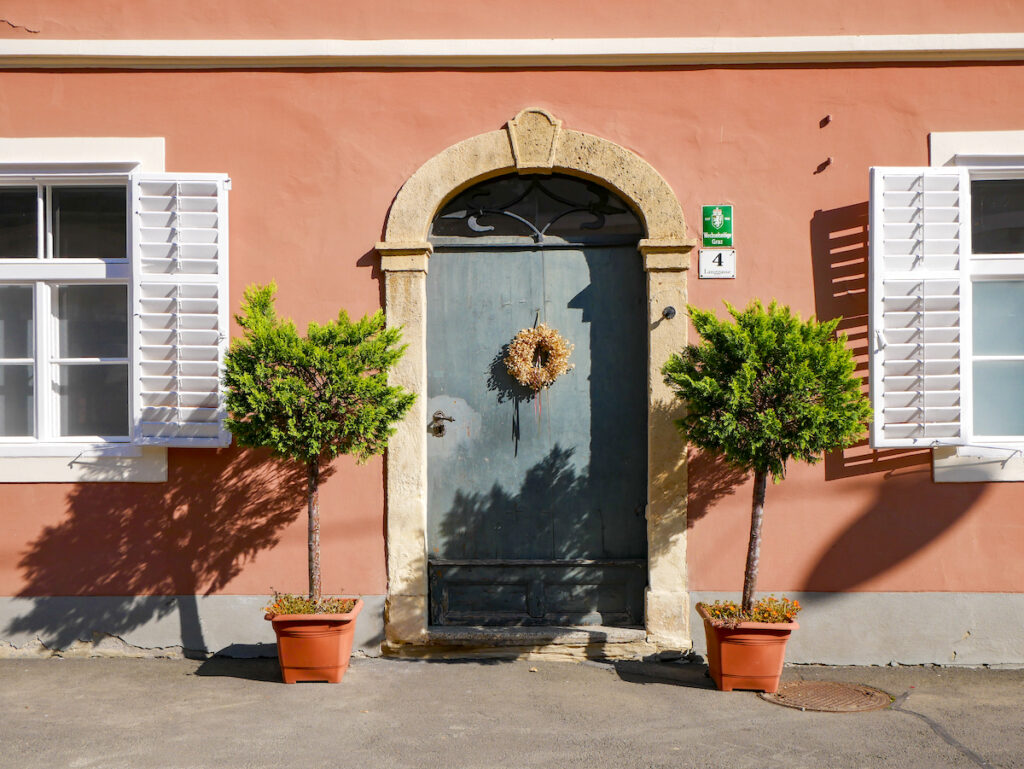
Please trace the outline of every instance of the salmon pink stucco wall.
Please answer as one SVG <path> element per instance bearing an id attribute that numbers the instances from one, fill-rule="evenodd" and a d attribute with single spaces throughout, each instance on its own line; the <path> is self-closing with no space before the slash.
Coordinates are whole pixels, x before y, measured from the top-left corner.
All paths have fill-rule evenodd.
<path id="1" fill-rule="evenodd" d="M 225 172 L 231 176 L 231 291 L 234 308 L 247 284 L 277 279 L 281 310 L 302 324 L 332 316 L 341 305 L 357 315 L 381 306 L 380 276 L 374 249 L 396 191 L 423 162 L 461 139 L 498 128 L 525 106 L 546 107 L 570 128 L 603 136 L 638 153 L 668 179 L 693 230 L 703 202 L 735 205 L 738 279 L 702 282 L 690 273 L 690 300 L 704 307 L 775 298 L 806 314 L 843 315 L 854 349 L 863 355 L 866 305 L 866 218 L 869 165 L 928 164 L 928 132 L 1024 129 L 1024 103 L 1004 96 L 1024 89 L 1024 65 L 1006 65 L 799 67 L 594 71 L 386 71 L 10 72 L 0 74 L 0 135 L 12 137 L 79 136 L 164 136 L 167 170 Z M 296 482 L 249 451 L 171 450 L 168 484 L 4 485 L 0 517 L 0 594 L 251 593 L 304 589 L 305 527 Z M 814 467 L 793 467 L 785 483 L 769 488 L 761 586 L 764 590 L 1019 591 L 1024 584 L 1023 485 L 934 485 L 927 452 L 873 452 L 859 446 Z M 325 590 L 375 594 L 385 593 L 382 463 L 358 467 L 345 459 L 323 490 Z M 691 462 L 690 589 L 735 591 L 740 585 L 751 489 L 718 465 L 698 456 Z"/>
<path id="2" fill-rule="evenodd" d="M 4 484 L 4 503 L 0 527 L 0 594 L 32 596 L 61 595 L 185 595 L 210 593 L 267 594 L 271 588 L 295 592 L 306 590 L 305 470 L 270 462 L 264 452 L 170 449 L 167 483 Z M 380 461 L 353 472 L 353 462 L 341 461 L 321 494 L 325 590 L 377 595 L 383 592 L 383 552 L 380 515 Z M 369 482 L 357 481 L 365 473 Z"/>
<path id="3" fill-rule="evenodd" d="M 896 34 L 998 32 L 1021 27 L 1024 22 L 1024 6 L 1012 0 L 897 0 L 775 0 L 770 3 L 728 0 L 711 3 L 695 0 L 633 0 L 629 3 L 596 3 L 591 0 L 521 0 L 510 6 L 442 0 L 315 1 L 298 4 L 281 0 L 180 0 L 171 6 L 161 0 L 7 0 L 2 11 L 9 24 L 0 24 L 0 37 L 213 39 L 218 38 L 334 38 L 349 39 L 498 38 L 813 35 L 832 34 Z"/>

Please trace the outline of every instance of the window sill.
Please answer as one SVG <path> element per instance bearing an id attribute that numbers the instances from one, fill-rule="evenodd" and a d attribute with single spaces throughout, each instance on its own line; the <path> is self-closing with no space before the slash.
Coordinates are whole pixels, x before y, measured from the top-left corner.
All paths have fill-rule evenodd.
<path id="1" fill-rule="evenodd" d="M 138 446 L 127 444 L 100 445 L 92 444 L 48 444 L 18 445 L 8 444 L 0 447 L 0 483 L 68 483 L 91 482 L 131 482 L 154 483 L 167 481 L 167 448 L 160 446 Z"/>
<path id="2" fill-rule="evenodd" d="M 11 457 L 25 458 L 46 457 L 68 457 L 66 458 L 111 456 L 126 457 L 139 457 L 142 453 L 142 447 L 128 442 L 118 443 L 88 443 L 58 442 L 46 443 L 27 442 L 23 443 L 0 443 L 0 458 Z"/>
<path id="3" fill-rule="evenodd" d="M 941 447 L 933 449 L 933 478 L 936 483 L 1003 482 L 1024 482 L 1024 453 L 1015 453 L 1009 445 L 1006 451 L 992 450 L 988 451 L 980 450 L 971 455 L 964 453 L 964 449 L 970 452 L 970 447 L 964 447 L 959 454 L 956 447 Z"/>

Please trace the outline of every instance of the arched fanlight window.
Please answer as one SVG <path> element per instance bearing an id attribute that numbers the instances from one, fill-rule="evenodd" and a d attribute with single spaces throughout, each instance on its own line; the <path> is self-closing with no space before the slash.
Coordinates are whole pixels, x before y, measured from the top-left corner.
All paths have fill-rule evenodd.
<path id="1" fill-rule="evenodd" d="M 626 204 L 607 188 L 575 177 L 559 175 L 512 175 L 494 178 L 471 187 L 450 200 L 433 221 L 430 238 L 435 245 L 456 245 L 470 241 L 476 246 L 490 243 L 535 245 L 630 243 L 643 237 L 643 227 L 637 216 Z"/>

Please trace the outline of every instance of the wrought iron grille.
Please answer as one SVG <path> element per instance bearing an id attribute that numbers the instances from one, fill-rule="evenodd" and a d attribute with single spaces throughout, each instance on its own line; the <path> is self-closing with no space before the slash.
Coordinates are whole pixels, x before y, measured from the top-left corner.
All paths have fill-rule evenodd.
<path id="1" fill-rule="evenodd" d="M 535 244 L 574 242 L 634 241 L 642 237 L 643 228 L 636 214 L 611 191 L 598 185 L 575 177 L 530 175 L 499 177 L 474 186 L 454 197 L 433 221 L 430 239 L 436 243 L 447 243 L 454 239 L 480 241 L 499 239 L 504 241 L 526 239 Z"/>

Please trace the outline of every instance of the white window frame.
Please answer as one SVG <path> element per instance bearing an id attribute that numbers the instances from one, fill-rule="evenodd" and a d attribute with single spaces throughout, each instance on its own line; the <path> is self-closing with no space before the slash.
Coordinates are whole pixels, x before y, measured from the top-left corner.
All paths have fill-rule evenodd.
<path id="1" fill-rule="evenodd" d="M 227 280 L 227 197 L 231 181 L 221 174 L 164 174 L 164 139 L 160 137 L 104 137 L 0 138 L 0 176 L 19 179 L 68 177 L 77 182 L 101 178 L 127 186 L 129 236 L 126 259 L 75 260 L 55 283 L 127 282 L 129 295 L 129 402 L 131 436 L 128 440 L 94 441 L 67 439 L 0 444 L 0 482 L 134 481 L 151 482 L 167 480 L 167 445 L 224 446 L 230 437 L 222 427 L 212 435 L 209 426 L 193 425 L 194 416 L 177 409 L 144 410 L 138 367 L 152 366 L 162 350 L 177 350 L 182 343 L 185 355 L 196 340 L 178 336 L 176 321 L 170 347 L 153 348 L 152 312 L 173 312 L 187 330 L 191 311 L 210 312 L 209 307 L 199 310 L 186 297 L 216 294 L 216 322 L 221 353 L 226 345 L 228 313 Z M 137 198 L 148 193 L 140 184 L 176 184 L 180 194 L 197 183 L 205 188 L 200 195 L 215 195 L 217 241 L 175 226 L 146 230 L 154 216 L 144 213 L 152 203 Z M 35 282 L 37 260 L 12 259 L 1 265 L 0 281 L 10 284 Z M 211 256 L 190 243 L 216 243 L 214 273 L 208 268 L 195 269 Z M 155 309 L 146 297 L 166 291 L 174 298 L 170 309 Z M 171 198 L 167 210 L 177 216 L 178 198 Z M 170 260 L 159 258 L 160 252 L 171 249 Z"/>
<path id="2" fill-rule="evenodd" d="M 874 170 L 886 180 L 876 187 L 873 207 L 872 260 L 872 354 L 873 405 L 878 416 L 885 407 L 881 382 L 889 376 L 899 380 L 914 376 L 943 377 L 955 354 L 956 369 L 948 374 L 958 378 L 959 403 L 954 432 L 946 433 L 942 419 L 923 417 L 922 424 L 937 431 L 933 436 L 904 437 L 884 435 L 877 420 L 871 440 L 876 447 L 901 447 L 972 446 L 989 449 L 1024 450 L 1024 435 L 979 435 L 974 432 L 973 329 L 974 286 L 981 281 L 1024 280 L 1024 253 L 973 253 L 971 183 L 978 180 L 1024 179 L 1024 165 L 962 165 L 929 175 L 926 169 L 911 167 L 887 167 Z M 912 346 L 895 331 L 904 329 L 902 316 L 932 312 L 942 314 L 948 311 L 956 314 L 957 318 L 924 328 L 940 328 L 952 322 L 959 330 L 955 353 L 928 353 L 928 342 L 916 344 L 924 350 L 916 354 L 917 362 L 906 375 L 902 373 L 903 361 L 915 361 L 902 350 L 884 363 L 880 351 L 893 344 L 898 349 Z M 947 282 L 959 284 L 956 308 L 927 310 L 927 304 L 903 306 L 902 286 L 918 283 L 918 290 L 928 291 L 929 280 L 933 286 Z M 918 212 L 914 225 L 897 223 L 906 203 L 896 202 L 886 207 L 881 198 L 888 195 L 912 195 L 911 204 Z M 924 190 L 910 193 L 898 191 L 916 176 Z M 930 194 L 936 202 L 949 193 L 957 196 L 952 208 L 945 202 L 926 203 Z M 904 254 L 915 254 L 910 271 L 901 266 L 912 258 Z M 884 318 L 892 318 L 894 324 L 887 333 Z M 903 392 L 897 381 L 890 395 Z M 898 417 L 886 429 L 901 427 Z M 916 244 L 910 252 L 901 250 L 908 243 Z M 929 259 L 939 260 L 931 268 L 927 267 Z M 952 289 L 942 288 L 941 294 L 951 293 Z M 898 369 L 882 369 L 893 363 Z M 945 347 L 944 341 L 929 344 Z M 941 411 L 943 405 L 927 407 Z M 903 233 L 896 228 L 910 228 Z"/>
<path id="3" fill-rule="evenodd" d="M 966 182 L 961 192 L 962 209 L 967 223 L 961 230 L 964 279 L 962 283 L 968 289 L 961 298 L 962 313 L 969 333 L 964 334 L 961 343 L 961 365 L 962 391 L 967 404 L 962 413 L 965 441 L 968 446 L 1015 451 L 1024 450 L 1024 435 L 981 435 L 974 430 L 974 364 L 978 357 L 974 355 L 973 324 L 974 288 L 977 283 L 987 281 L 1024 281 L 1024 253 L 977 253 L 973 252 L 972 189 L 972 181 L 1008 179 L 1024 180 L 1024 165 L 1018 166 L 991 167 L 965 166 L 963 178 Z"/>
<path id="4" fill-rule="evenodd" d="M 961 166 L 963 170 L 961 199 L 965 225 L 961 231 L 963 287 L 961 309 L 966 330 L 962 335 L 961 353 L 962 421 L 965 445 L 933 449 L 933 477 L 936 482 L 1024 482 L 1024 435 L 980 435 L 974 429 L 975 392 L 974 381 L 974 287 L 981 281 L 1024 280 L 1024 253 L 991 254 L 973 252 L 971 182 L 978 180 L 1003 179 L 1024 179 L 1024 155 L 959 154 L 953 156 L 951 164 Z"/>
<path id="5" fill-rule="evenodd" d="M 133 362 L 131 352 L 131 243 L 130 180 L 128 175 L 115 172 L 103 175 L 32 172 L 6 174 L 0 171 L 0 188 L 19 187 L 35 187 L 37 191 L 37 252 L 35 258 L 0 258 L 0 285 L 31 286 L 33 293 L 33 330 L 34 436 L 0 436 L 0 457 L 42 453 L 62 455 L 85 452 L 125 455 L 125 445 L 131 443 Z M 56 288 L 61 285 L 125 285 L 126 357 L 115 365 L 127 365 L 129 389 L 125 410 L 128 433 L 122 436 L 59 436 L 59 403 L 53 392 L 58 367 L 65 361 L 58 356 L 57 339 Z M 110 186 L 124 190 L 126 231 L 124 256 L 107 258 L 55 258 L 52 227 L 53 221 L 51 201 L 53 188 Z"/>
<path id="6" fill-rule="evenodd" d="M 971 181 L 988 178 L 1024 178 L 1024 131 L 933 132 L 929 137 L 932 169 L 961 174 L 959 204 L 962 226 L 959 230 L 959 292 L 961 319 L 961 348 L 958 352 L 961 396 L 961 429 L 957 438 L 913 441 L 913 445 L 932 448 L 934 480 L 940 482 L 1024 481 L 1024 435 L 974 435 L 974 397 L 973 310 L 974 286 L 981 280 L 1024 280 L 1024 254 L 974 254 L 972 246 Z M 879 419 L 881 362 L 876 350 L 872 331 L 871 377 L 873 402 Z M 879 267 L 875 251 L 881 234 L 872 231 L 871 247 L 872 293 L 881 296 L 881 284 L 874 273 Z M 872 328 L 879 328 L 883 315 L 881 305 L 872 298 L 870 321 Z M 872 430 L 872 445 L 909 445 L 902 441 L 878 440 L 882 431 Z M 872 221 L 881 223 L 881 201 L 872 198 Z"/>

